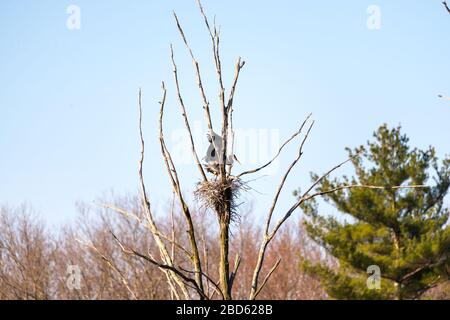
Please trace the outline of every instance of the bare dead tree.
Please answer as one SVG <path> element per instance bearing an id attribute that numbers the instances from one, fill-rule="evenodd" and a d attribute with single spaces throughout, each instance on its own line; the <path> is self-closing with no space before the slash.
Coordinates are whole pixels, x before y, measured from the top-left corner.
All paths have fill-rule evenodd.
<path id="1" fill-rule="evenodd" d="M 141 146 L 141 154 L 138 173 L 140 181 L 142 205 L 145 219 L 123 209 L 109 205 L 105 206 L 144 225 L 150 232 L 159 250 L 159 257 L 141 251 L 128 245 L 112 232 L 112 236 L 124 254 L 143 260 L 161 270 L 165 275 L 173 297 L 188 299 L 194 298 L 211 299 L 216 295 L 225 300 L 231 300 L 233 285 L 241 263 L 240 253 L 236 253 L 233 272 L 229 260 L 230 248 L 230 225 L 235 219 L 238 213 L 237 199 L 242 191 L 246 190 L 247 182 L 243 180 L 244 176 L 257 173 L 271 165 L 281 154 L 285 146 L 293 142 L 296 138 L 301 137 L 297 155 L 285 171 L 277 188 L 265 221 L 262 238 L 255 265 L 252 273 L 249 299 L 256 299 L 280 265 L 282 257 L 276 258 L 260 283 L 264 263 L 270 244 L 284 224 L 303 202 L 336 190 L 313 193 L 314 188 L 326 177 L 353 158 L 348 159 L 333 167 L 306 189 L 305 193 L 272 225 L 273 219 L 279 198 L 285 187 L 285 183 L 295 167 L 302 158 L 304 146 L 314 125 L 311 115 L 304 120 L 298 130 L 282 144 L 277 153 L 270 161 L 256 168 L 236 175 L 232 173 L 233 163 L 229 157 L 234 157 L 233 104 L 240 73 L 245 64 L 239 56 L 235 64 L 233 80 L 227 96 L 224 83 L 220 53 L 220 33 L 215 23 L 211 24 L 199 0 L 197 0 L 198 6 L 211 40 L 214 65 L 218 83 L 219 113 L 221 117 L 221 146 L 212 138 L 212 143 L 218 155 L 218 162 L 212 167 L 201 163 L 197 152 L 185 103 L 181 91 L 173 47 L 170 47 L 170 57 L 172 64 L 176 95 L 188 137 L 192 155 L 201 177 L 201 181 L 197 183 L 195 194 L 197 200 L 216 215 L 219 228 L 218 237 L 218 280 L 214 279 L 208 266 L 208 253 L 203 243 L 203 259 L 200 253 L 202 232 L 199 237 L 192 213 L 182 192 L 182 187 L 176 166 L 165 140 L 164 131 L 164 115 L 167 92 L 166 85 L 162 82 L 162 98 L 160 102 L 159 125 L 159 139 L 161 152 L 174 195 L 180 208 L 187 233 L 188 245 L 177 242 L 173 229 L 171 235 L 167 235 L 159 226 L 153 214 L 150 200 L 147 194 L 143 171 L 145 145 L 142 124 L 142 113 L 141 90 L 138 97 L 139 135 Z M 210 136 L 214 135 L 210 106 L 205 90 L 199 63 L 192 50 L 178 17 L 174 11 L 174 19 L 181 38 L 193 63 L 196 80 L 203 106 L 204 115 Z M 177 264 L 175 260 L 175 251 L 180 252 L 187 257 L 188 264 Z M 391 188 L 391 186 L 374 186 L 350 185 L 342 188 Z M 93 251 L 98 250 L 87 242 Z M 130 296 L 135 297 L 130 287 Z M 124 282 L 126 289 L 129 284 Z M 112 267 L 115 272 L 120 272 Z"/>

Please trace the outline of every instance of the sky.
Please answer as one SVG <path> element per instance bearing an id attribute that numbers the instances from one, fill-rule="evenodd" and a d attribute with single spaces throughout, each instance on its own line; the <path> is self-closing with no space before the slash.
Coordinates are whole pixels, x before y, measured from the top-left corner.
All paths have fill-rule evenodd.
<path id="1" fill-rule="evenodd" d="M 190 119 L 193 123 L 200 156 L 207 151 L 206 130 L 193 66 L 177 31 L 171 11 L 176 10 L 195 55 L 199 61 L 207 94 L 214 112 L 213 120 L 218 126 L 217 84 L 208 34 L 194 0 L 160 1 L 138 0 L 4 1 L 0 1 L 0 204 L 12 206 L 29 203 L 51 224 L 65 224 L 77 216 L 76 202 L 90 202 L 114 194 L 132 194 L 138 191 L 137 161 L 139 157 L 137 121 L 137 92 L 142 87 L 143 97 L 144 127 L 147 149 L 144 173 L 150 198 L 157 211 L 162 212 L 172 192 L 159 151 L 157 127 L 161 81 L 165 81 L 168 91 L 165 126 L 169 148 L 176 157 L 184 192 L 189 195 L 199 178 L 196 169 L 189 160 L 190 154 L 183 151 L 183 122 L 176 99 L 169 48 L 173 43 L 183 95 Z M 450 95 L 450 17 L 439 1 L 374 0 L 322 1 L 235 1 L 203 0 L 205 11 L 211 18 L 215 16 L 221 31 L 221 55 L 226 89 L 230 89 L 236 58 L 240 55 L 246 62 L 240 77 L 235 99 L 234 126 L 246 138 L 236 155 L 245 161 L 235 166 L 236 172 L 257 166 L 267 160 L 280 144 L 296 130 L 307 115 L 312 112 L 315 123 L 304 149 L 304 156 L 288 180 L 280 201 L 278 214 L 293 204 L 292 190 L 310 184 L 309 172 L 324 172 L 346 158 L 345 147 L 355 147 L 366 142 L 381 124 L 400 125 L 414 147 L 435 146 L 439 157 L 450 154 L 450 102 L 437 98 L 438 94 Z M 274 169 L 259 174 L 251 184 L 253 190 L 244 196 L 243 201 L 254 204 L 255 216 L 264 216 L 283 171 L 295 157 L 298 140 L 284 151 Z M 75 23 L 72 8 L 79 8 L 79 26 Z M 348 166 L 336 172 L 336 176 L 351 172 Z"/>

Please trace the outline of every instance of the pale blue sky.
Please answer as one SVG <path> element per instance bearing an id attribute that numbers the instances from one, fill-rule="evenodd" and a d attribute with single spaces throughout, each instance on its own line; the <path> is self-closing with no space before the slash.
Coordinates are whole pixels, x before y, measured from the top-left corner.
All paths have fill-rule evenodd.
<path id="1" fill-rule="evenodd" d="M 137 171 L 138 147 L 136 103 L 138 88 L 142 87 L 148 152 L 145 172 L 151 198 L 155 204 L 162 203 L 171 195 L 168 180 L 161 167 L 162 163 L 157 142 L 157 118 L 161 79 L 167 82 L 169 97 L 167 103 L 167 136 L 182 124 L 175 98 L 168 47 L 173 43 L 189 114 L 192 120 L 202 120 L 201 105 L 191 63 L 178 35 L 171 12 L 176 10 L 205 73 L 204 79 L 210 101 L 216 106 L 216 80 L 211 59 L 210 42 L 194 0 L 162 1 L 77 0 L 67 1 L 33 0 L 3 1 L 0 6 L 0 204 L 16 205 L 28 200 L 47 220 L 57 223 L 68 221 L 76 215 L 75 202 L 93 200 L 112 190 L 119 194 L 136 192 L 138 186 Z M 235 126 L 239 128 L 278 130 L 282 139 L 290 134 L 311 111 L 316 123 L 305 149 L 304 159 L 288 181 L 285 195 L 281 199 L 280 211 L 294 201 L 290 191 L 309 182 L 309 171 L 322 172 L 346 157 L 345 147 L 363 144 L 384 121 L 392 126 L 400 123 L 414 146 L 423 148 L 431 144 L 437 148 L 439 157 L 450 153 L 450 103 L 437 98 L 438 93 L 450 95 L 450 15 L 444 11 L 440 1 L 380 0 L 320 1 L 236 1 L 204 0 L 205 9 L 210 16 L 216 15 L 222 31 L 222 57 L 228 89 L 235 60 L 239 54 L 247 63 L 242 72 L 235 103 Z M 262 194 L 250 193 L 245 199 L 256 201 L 257 214 L 261 215 L 271 199 L 273 188 L 282 171 L 272 176 L 263 177 L 251 185 Z M 81 30 L 68 30 L 66 9 L 73 3 L 81 8 Z M 369 30 L 366 25 L 368 7 L 373 4 L 381 8 L 381 30 Z M 190 194 L 190 184 L 196 181 L 197 172 L 188 165 L 179 165 L 184 189 Z M 281 157 L 281 165 L 287 165 L 294 155 L 295 148 L 293 144 Z"/>

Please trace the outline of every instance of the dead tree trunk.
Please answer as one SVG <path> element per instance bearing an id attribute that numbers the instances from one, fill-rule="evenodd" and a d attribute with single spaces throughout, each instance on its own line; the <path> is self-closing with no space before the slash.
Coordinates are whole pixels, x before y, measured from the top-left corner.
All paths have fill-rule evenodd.
<path id="1" fill-rule="evenodd" d="M 219 240 L 220 252 L 219 270 L 220 286 L 225 300 L 231 300 L 231 288 L 230 283 L 229 260 L 228 256 L 229 252 L 229 227 L 230 223 L 229 218 L 224 217 L 220 222 L 220 242 Z"/>

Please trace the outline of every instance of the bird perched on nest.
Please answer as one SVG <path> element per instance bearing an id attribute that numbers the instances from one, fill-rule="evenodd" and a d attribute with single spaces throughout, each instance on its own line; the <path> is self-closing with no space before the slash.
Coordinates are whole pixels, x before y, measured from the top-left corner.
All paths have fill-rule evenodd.
<path id="1" fill-rule="evenodd" d="M 207 171 L 215 175 L 219 175 L 219 165 L 221 162 L 219 157 L 223 154 L 223 138 L 214 132 L 212 130 L 211 133 L 207 133 L 207 138 L 210 144 L 208 148 L 206 156 L 202 159 L 206 161 L 205 167 Z M 229 154 L 231 155 L 226 155 L 226 165 L 232 166 L 235 159 L 239 164 L 239 161 L 234 154 Z"/>

